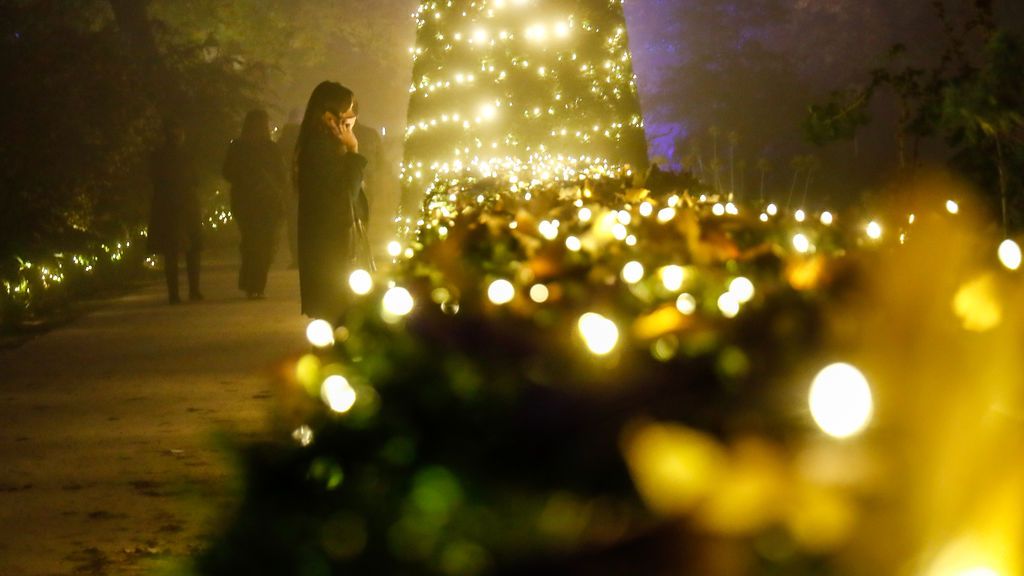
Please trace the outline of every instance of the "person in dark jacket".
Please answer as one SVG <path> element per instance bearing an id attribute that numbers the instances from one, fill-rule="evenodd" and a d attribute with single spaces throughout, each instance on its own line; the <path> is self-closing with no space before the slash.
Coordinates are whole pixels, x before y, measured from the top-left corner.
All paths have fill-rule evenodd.
<path id="1" fill-rule="evenodd" d="M 231 207 L 233 216 L 239 227 L 241 238 L 241 264 L 238 287 L 251 299 L 264 299 L 268 273 L 274 256 L 278 230 L 284 214 L 284 197 L 287 187 L 287 173 L 280 150 L 270 137 L 269 116 L 264 110 L 253 110 L 247 114 L 240 137 L 230 144 L 223 168 L 224 177 L 231 183 Z"/>
<path id="2" fill-rule="evenodd" d="M 354 96 L 351 90 L 335 82 L 323 82 L 314 89 L 306 109 L 296 151 L 296 182 L 299 196 L 298 213 L 298 230 L 299 266 L 302 313 L 310 317 L 336 323 L 343 315 L 346 299 L 346 280 L 354 254 L 353 238 L 354 206 L 360 190 L 367 161 L 359 152 L 359 143 L 352 130 L 355 121 Z"/>
<path id="3" fill-rule="evenodd" d="M 295 149 L 298 140 L 302 117 L 302 111 L 294 108 L 289 114 L 287 123 L 282 129 L 277 141 L 278 145 L 282 152 L 288 174 L 294 174 Z M 285 212 L 287 242 L 291 259 L 289 269 L 298 269 L 298 220 L 297 216 L 298 206 L 298 198 L 297 191 L 293 189 L 286 195 Z"/>
<path id="4" fill-rule="evenodd" d="M 147 247 L 150 252 L 163 255 L 169 302 L 173 305 L 181 302 L 178 284 L 178 261 L 181 254 L 185 255 L 189 288 L 189 299 L 195 301 L 203 298 L 199 288 L 200 270 L 200 256 L 202 245 L 202 220 L 198 189 L 198 177 L 192 160 L 185 146 L 186 135 L 183 127 L 174 120 L 168 120 L 165 125 L 165 142 L 152 154 L 151 175 L 153 189 Z"/>

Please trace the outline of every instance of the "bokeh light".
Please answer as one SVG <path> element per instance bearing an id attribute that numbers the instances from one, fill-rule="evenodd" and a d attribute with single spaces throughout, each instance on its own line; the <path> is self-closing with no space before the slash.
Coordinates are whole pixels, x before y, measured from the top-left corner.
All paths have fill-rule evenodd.
<path id="1" fill-rule="evenodd" d="M 383 310 L 388 316 L 397 317 L 405 316 L 411 312 L 414 306 L 414 301 L 412 295 L 404 288 L 396 286 L 387 291 L 382 301 Z"/>
<path id="2" fill-rule="evenodd" d="M 1022 261 L 1022 252 L 1020 246 L 1014 240 L 1008 239 L 1002 242 L 998 249 L 998 257 L 1003 266 L 1010 270 L 1015 271 L 1019 269 Z"/>
<path id="3" fill-rule="evenodd" d="M 346 413 L 352 408 L 356 401 L 357 397 L 355 390 L 343 376 L 337 375 L 333 375 L 326 378 L 322 386 L 321 393 L 322 399 L 332 411 L 339 413 Z"/>
<path id="4" fill-rule="evenodd" d="M 621 276 L 624 281 L 630 284 L 634 284 L 640 282 L 644 276 L 644 266 L 639 262 L 635 261 L 631 261 L 624 266 L 621 272 Z"/>
<path id="5" fill-rule="evenodd" d="M 314 346 L 320 348 L 325 348 L 334 345 L 334 330 L 330 323 L 321 319 L 316 319 L 307 324 L 306 335 L 309 342 Z"/>
<path id="6" fill-rule="evenodd" d="M 515 289 L 510 281 L 503 279 L 499 279 L 492 282 L 488 288 L 488 297 L 491 302 L 497 305 L 503 305 L 512 301 L 515 296 Z"/>
<path id="7" fill-rule="evenodd" d="M 579 318 L 578 327 L 581 336 L 588 349 L 596 355 L 606 355 L 612 351 L 618 343 L 619 335 L 618 329 L 614 322 L 599 314 L 590 312 L 584 314 Z"/>
<path id="8" fill-rule="evenodd" d="M 809 404 L 812 416 L 817 424 L 826 434 L 838 438 L 847 438 L 858 434 L 869 424 L 873 411 L 873 402 L 871 390 L 866 379 L 858 369 L 848 363 L 835 363 L 823 369 L 813 380 L 810 391 Z"/>
<path id="9" fill-rule="evenodd" d="M 373 288 L 373 279 L 368 271 L 361 269 L 356 269 L 349 275 L 349 285 L 352 291 L 358 295 L 365 295 L 370 293 Z"/>

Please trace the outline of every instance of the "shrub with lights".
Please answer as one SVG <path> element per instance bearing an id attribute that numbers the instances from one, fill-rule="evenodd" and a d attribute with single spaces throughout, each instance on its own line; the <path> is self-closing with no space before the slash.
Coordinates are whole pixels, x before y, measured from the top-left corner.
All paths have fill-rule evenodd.
<path id="1" fill-rule="evenodd" d="M 357 269 L 347 278 L 352 302 L 338 325 L 315 319 L 306 330 L 313 350 L 290 363 L 280 383 L 277 438 L 241 447 L 245 490 L 224 531 L 195 562 L 200 573 L 485 575 L 826 574 L 1019 574 L 1024 465 L 1005 457 L 1024 448 L 1019 374 L 1024 370 L 1024 297 L 1018 243 L 975 233 L 966 196 L 952 209 L 927 194 L 912 214 L 892 211 L 869 220 L 848 214 L 741 205 L 695 189 L 634 187 L 633 132 L 640 133 L 619 2 L 480 1 L 422 4 L 404 179 L 425 196 L 420 215 L 389 248 L 395 263 L 375 275 Z"/>

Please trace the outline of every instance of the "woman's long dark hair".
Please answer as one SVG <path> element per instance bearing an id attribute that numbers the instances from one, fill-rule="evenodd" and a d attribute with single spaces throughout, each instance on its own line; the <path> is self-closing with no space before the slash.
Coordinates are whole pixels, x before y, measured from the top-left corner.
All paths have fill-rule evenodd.
<path id="1" fill-rule="evenodd" d="M 337 82 L 324 81 L 314 89 L 307 104 L 296 145 L 293 177 L 298 191 L 298 176 L 307 167 L 310 156 L 309 151 L 321 141 L 325 146 L 330 140 L 323 139 L 321 135 L 324 129 L 322 117 L 326 111 L 340 116 L 351 108 L 355 100 L 354 93 L 349 89 Z"/>

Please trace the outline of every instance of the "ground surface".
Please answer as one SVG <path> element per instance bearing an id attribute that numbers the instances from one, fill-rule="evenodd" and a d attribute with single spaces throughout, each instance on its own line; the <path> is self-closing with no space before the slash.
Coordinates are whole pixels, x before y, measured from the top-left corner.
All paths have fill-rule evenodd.
<path id="1" fill-rule="evenodd" d="M 0 576 L 49 576 L 75 574 L 141 574 L 193 552 L 215 523 L 231 494 L 232 466 L 217 439 L 221 431 L 249 437 L 264 431 L 269 413 L 273 373 L 284 368 L 286 359 L 306 350 L 298 307 L 297 273 L 274 267 L 266 301 L 247 301 L 235 288 L 235 265 L 228 257 L 204 265 L 204 302 L 169 307 L 162 284 L 154 283 L 128 295 L 106 302 L 84 317 L 11 350 L 0 350 Z"/>

